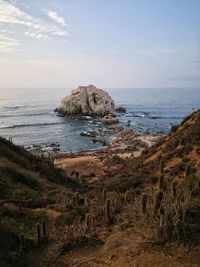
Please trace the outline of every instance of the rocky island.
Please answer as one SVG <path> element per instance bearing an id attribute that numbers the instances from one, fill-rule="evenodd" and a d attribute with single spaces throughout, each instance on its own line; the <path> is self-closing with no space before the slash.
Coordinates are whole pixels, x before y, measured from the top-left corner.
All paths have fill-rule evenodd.
<path id="1" fill-rule="evenodd" d="M 115 104 L 113 100 L 109 95 L 108 93 L 101 89 L 96 88 L 93 84 L 88 86 L 80 86 L 76 89 L 72 91 L 70 95 L 63 98 L 60 105 L 55 111 L 59 114 L 65 116 L 96 116 L 103 117 L 110 114 L 113 114 L 115 110 Z"/>

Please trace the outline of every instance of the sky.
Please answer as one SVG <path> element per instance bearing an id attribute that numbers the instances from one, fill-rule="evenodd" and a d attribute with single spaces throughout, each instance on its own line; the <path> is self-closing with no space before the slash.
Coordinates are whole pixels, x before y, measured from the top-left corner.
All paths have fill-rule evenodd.
<path id="1" fill-rule="evenodd" d="M 99 87 L 200 87 L 200 0 L 194 0 L 33 0 L 0 0 L 0 88 L 11 87 L 16 88 L 25 87 L 29 88 L 52 87 L 76 87 L 80 85 L 94 84 Z"/>

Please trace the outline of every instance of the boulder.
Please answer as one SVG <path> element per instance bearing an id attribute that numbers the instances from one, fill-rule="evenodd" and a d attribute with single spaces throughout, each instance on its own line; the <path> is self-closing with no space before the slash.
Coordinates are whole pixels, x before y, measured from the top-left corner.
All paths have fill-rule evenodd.
<path id="1" fill-rule="evenodd" d="M 76 89 L 72 91 L 70 95 L 63 98 L 60 105 L 56 110 L 59 114 L 73 116 L 73 115 L 78 116 L 86 115 L 93 116 L 98 116 L 102 117 L 109 114 L 114 113 L 114 110 L 115 106 L 114 102 L 107 92 L 101 89 L 97 89 L 94 85 L 90 85 L 88 86 L 80 86 Z"/>
<path id="2" fill-rule="evenodd" d="M 115 111 L 118 113 L 126 113 L 126 109 L 123 107 L 118 107 L 114 109 L 116 110 Z"/>
<path id="3" fill-rule="evenodd" d="M 125 120 L 124 123 L 125 126 L 130 126 L 131 121 L 129 120 Z"/>
<path id="4" fill-rule="evenodd" d="M 112 124 L 120 122 L 119 121 L 117 117 L 118 116 L 115 116 L 111 114 L 104 116 L 101 120 L 102 123 L 105 124 Z"/>

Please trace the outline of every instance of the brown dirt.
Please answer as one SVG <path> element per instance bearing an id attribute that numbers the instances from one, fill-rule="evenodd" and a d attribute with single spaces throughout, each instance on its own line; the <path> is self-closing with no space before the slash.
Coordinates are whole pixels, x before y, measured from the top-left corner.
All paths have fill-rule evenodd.
<path id="1" fill-rule="evenodd" d="M 142 233 L 137 232 L 132 228 L 120 231 L 119 227 L 116 227 L 113 231 L 111 235 L 106 238 L 105 243 L 101 246 L 86 247 L 78 251 L 74 251 L 61 257 L 55 265 L 56 267 L 60 266 L 81 267 L 98 267 L 102 266 L 121 267 L 166 267 L 170 266 L 177 267 L 195 267 L 200 266 L 200 247 L 197 247 L 189 251 L 187 246 L 179 245 L 178 247 L 176 244 L 165 246 L 162 243 L 156 246 L 151 241 L 147 242 L 142 236 Z"/>

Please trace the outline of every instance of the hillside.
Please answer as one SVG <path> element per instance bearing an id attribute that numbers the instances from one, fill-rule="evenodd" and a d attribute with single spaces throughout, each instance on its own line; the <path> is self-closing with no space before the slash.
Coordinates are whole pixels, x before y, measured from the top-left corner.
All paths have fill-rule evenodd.
<path id="1" fill-rule="evenodd" d="M 80 164 L 72 160 L 74 169 L 73 174 L 67 164 L 62 166 L 63 170 L 55 169 L 52 163 L 47 160 L 36 158 L 24 150 L 3 139 L 0 140 L 1 215 L 1 259 L 5 266 L 23 266 L 171 266 L 200 266 L 200 131 L 200 111 L 196 111 L 189 116 L 178 126 L 174 126 L 168 136 L 161 139 L 156 145 L 143 151 L 142 155 L 137 157 L 132 154 L 97 154 L 96 160 L 86 164 L 81 156 Z M 38 244 L 35 228 L 37 223 L 42 223 L 39 227 L 42 232 L 43 220 L 47 229 L 41 240 Z M 67 178 L 66 173 L 71 177 Z M 61 166 L 58 161 L 57 166 Z"/>
<path id="2" fill-rule="evenodd" d="M 48 221 L 51 217 L 47 215 L 51 212 L 51 207 L 58 201 L 61 194 L 70 192 L 77 184 L 69 178 L 67 178 L 64 172 L 58 169 L 55 169 L 51 161 L 38 158 L 32 155 L 20 147 L 16 146 L 11 142 L 0 137 L 0 211 L 1 215 L 0 228 L 0 238 L 1 242 L 0 247 L 0 258 L 1 266 L 16 266 L 21 260 L 22 256 L 34 248 L 36 236 L 35 231 L 35 224 L 44 221 Z M 24 252 L 20 252 L 22 243 L 21 238 L 26 245 Z"/>

